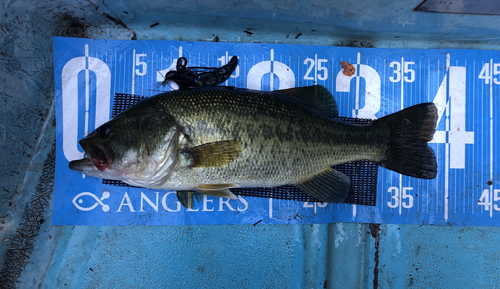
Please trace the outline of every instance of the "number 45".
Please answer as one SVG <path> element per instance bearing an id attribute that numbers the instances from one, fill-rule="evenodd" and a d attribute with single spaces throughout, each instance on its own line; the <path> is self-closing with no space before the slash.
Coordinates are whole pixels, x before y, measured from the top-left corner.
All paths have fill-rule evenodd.
<path id="1" fill-rule="evenodd" d="M 482 194 L 478 202 L 478 206 L 479 205 L 485 206 L 485 210 L 488 212 L 492 205 L 492 202 L 498 202 L 500 199 L 500 190 L 496 188 L 493 192 L 492 196 L 493 200 L 490 200 L 490 193 L 491 193 L 489 189 L 485 189 Z M 492 208 L 496 211 L 500 211 L 500 206 L 499 208 L 498 204 L 494 204 Z"/>
<path id="2" fill-rule="evenodd" d="M 500 63 L 496 63 L 492 64 L 493 66 L 493 71 L 491 71 L 490 67 L 490 63 L 485 63 L 478 77 L 479 79 L 483 79 L 485 82 L 485 84 L 490 84 L 490 80 L 494 80 L 493 81 L 494 84 L 500 84 L 500 80 L 497 78 L 492 77 L 500 74 Z"/>

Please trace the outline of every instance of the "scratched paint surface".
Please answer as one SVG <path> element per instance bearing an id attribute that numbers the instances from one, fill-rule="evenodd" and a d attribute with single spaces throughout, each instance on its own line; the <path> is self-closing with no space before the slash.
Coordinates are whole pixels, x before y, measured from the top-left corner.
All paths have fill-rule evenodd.
<path id="1" fill-rule="evenodd" d="M 499 119 L 500 52 L 469 50 L 423 50 L 356 48 L 321 46 L 163 41 L 128 41 L 96 40 L 55 37 L 54 42 L 57 136 L 55 193 L 53 211 L 53 225 L 144 225 L 219 224 L 286 223 L 317 223 L 350 222 L 484 226 L 498 226 L 500 219 L 500 193 L 498 145 Z M 84 176 L 68 169 L 68 161 L 84 157 L 83 153 L 77 142 L 85 134 L 109 119 L 114 93 L 125 93 L 150 96 L 171 88 L 158 86 L 166 72 L 174 68 L 178 57 L 187 57 L 189 66 L 220 67 L 233 55 L 239 56 L 239 66 L 225 85 L 264 90 L 274 90 L 319 83 L 329 88 L 338 102 L 341 116 L 375 119 L 418 103 L 435 102 L 439 112 L 438 130 L 431 144 L 437 155 L 439 171 L 435 180 L 423 180 L 407 177 L 380 167 L 377 191 L 377 205 L 373 207 L 339 204 L 313 203 L 241 197 L 237 200 L 231 200 L 207 197 L 190 211 L 182 208 L 176 199 L 175 192 L 102 185 L 101 179 Z M 355 67 L 356 73 L 349 77 L 342 73 L 341 61 L 347 61 Z"/>

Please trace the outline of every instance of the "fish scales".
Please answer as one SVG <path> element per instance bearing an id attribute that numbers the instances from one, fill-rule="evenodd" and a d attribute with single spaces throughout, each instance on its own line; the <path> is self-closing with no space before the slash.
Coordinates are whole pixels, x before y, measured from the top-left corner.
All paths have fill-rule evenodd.
<path id="1" fill-rule="evenodd" d="M 191 183 L 195 180 L 202 183 L 234 183 L 243 187 L 266 186 L 274 186 L 299 182 L 334 165 L 360 159 L 379 159 L 386 150 L 387 133 L 369 126 L 354 125 L 334 120 L 327 119 L 289 101 L 284 97 L 273 97 L 274 93 L 219 89 L 218 88 L 189 91 L 182 91 L 160 95 L 145 101 L 143 105 L 162 106 L 174 117 L 182 128 L 186 128 L 187 133 L 192 142 L 184 145 L 197 146 L 203 144 L 223 140 L 235 140 L 242 144 L 243 150 L 240 156 L 226 167 L 208 168 L 187 168 L 172 176 L 172 181 L 178 183 Z"/>

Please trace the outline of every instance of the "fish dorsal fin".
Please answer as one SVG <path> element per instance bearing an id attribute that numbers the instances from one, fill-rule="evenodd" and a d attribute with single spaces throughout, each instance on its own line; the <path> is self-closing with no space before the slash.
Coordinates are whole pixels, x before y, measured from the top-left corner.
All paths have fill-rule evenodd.
<path id="1" fill-rule="evenodd" d="M 193 208 L 194 204 L 194 199 L 196 199 L 200 203 L 203 199 L 203 194 L 200 193 L 195 191 L 189 190 L 185 190 L 187 191 L 177 191 L 177 197 L 180 203 L 185 207 L 189 209 Z"/>
<path id="2" fill-rule="evenodd" d="M 275 91 L 295 98 L 297 103 L 325 117 L 330 118 L 335 117 L 339 115 L 338 107 L 334 97 L 329 90 L 325 87 L 321 85 L 313 85 L 315 86 L 300 87 L 294 88 Z"/>
<path id="3" fill-rule="evenodd" d="M 231 184 L 209 184 L 205 185 L 199 185 L 194 189 L 200 193 L 216 197 L 222 197 L 230 199 L 237 199 L 237 196 L 232 193 L 229 189 L 231 187 L 237 187 L 237 185 Z"/>
<path id="4" fill-rule="evenodd" d="M 331 168 L 319 174 L 318 174 L 307 180 L 301 183 L 295 184 L 293 185 L 308 194 L 324 202 L 335 203 L 340 203 L 346 199 L 349 190 L 350 184 L 350 179 L 344 174 Z"/>
<path id="5" fill-rule="evenodd" d="M 232 162 L 241 154 L 242 147 L 239 141 L 228 140 L 230 141 L 222 141 L 205 144 L 191 148 L 185 148 L 180 151 L 181 160 L 186 166 L 193 167 L 220 167 L 228 165 Z"/>

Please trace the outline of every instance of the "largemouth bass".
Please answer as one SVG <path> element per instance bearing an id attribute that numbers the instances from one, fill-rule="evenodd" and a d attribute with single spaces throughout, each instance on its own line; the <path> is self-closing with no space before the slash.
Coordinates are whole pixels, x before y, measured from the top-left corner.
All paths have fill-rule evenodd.
<path id="1" fill-rule="evenodd" d="M 348 177 L 330 166 L 353 161 L 367 159 L 396 172 L 413 177 L 427 179 L 436 178 L 437 166 L 434 152 L 428 145 L 435 132 L 437 117 L 437 109 L 433 103 L 422 103 L 378 119 L 369 125 L 355 125 L 331 119 L 334 98 L 325 87 L 313 86 L 268 92 L 222 87 L 196 89 L 163 93 L 149 98 L 126 110 L 98 128 L 79 142 L 88 157 L 70 162 L 70 168 L 90 176 L 123 181 L 131 185 L 154 189 L 175 190 L 182 192 L 193 191 L 213 196 L 235 198 L 229 189 L 239 187 L 272 187 L 284 185 L 293 185 L 308 194 L 324 202 L 339 203 L 346 198 L 351 183 Z"/>

